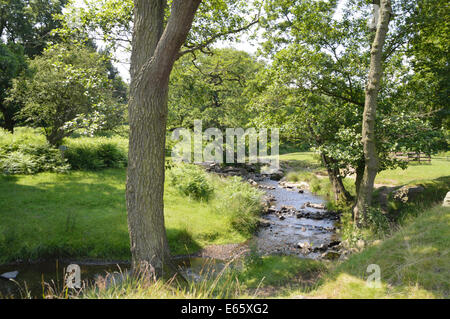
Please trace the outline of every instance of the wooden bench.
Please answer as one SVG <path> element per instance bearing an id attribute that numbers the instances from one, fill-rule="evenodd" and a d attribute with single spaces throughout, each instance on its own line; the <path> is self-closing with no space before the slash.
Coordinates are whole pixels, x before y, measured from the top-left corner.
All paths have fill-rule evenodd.
<path id="1" fill-rule="evenodd" d="M 397 152 L 394 156 L 395 158 L 409 162 L 414 162 L 416 161 L 420 163 L 422 162 L 426 162 L 431 163 L 431 156 L 424 153 L 414 152 L 406 152 L 408 153 Z"/>

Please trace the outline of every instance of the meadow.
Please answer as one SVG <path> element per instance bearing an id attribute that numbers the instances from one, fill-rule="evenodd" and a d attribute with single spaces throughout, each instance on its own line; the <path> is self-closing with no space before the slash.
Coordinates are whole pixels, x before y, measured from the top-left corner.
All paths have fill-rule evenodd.
<path id="1" fill-rule="evenodd" d="M 207 279 L 181 286 L 161 281 L 149 282 L 131 278 L 112 288 L 89 287 L 79 298 L 249 298 L 256 297 L 293 298 L 447 298 L 449 289 L 450 208 L 440 207 L 441 196 L 450 186 L 450 170 L 446 158 L 434 158 L 430 164 L 412 164 L 405 170 L 393 170 L 380 173 L 376 182 L 397 186 L 421 184 L 426 188 L 423 198 L 408 205 L 397 205 L 390 198 L 389 205 L 401 218 L 382 231 L 373 230 L 356 234 L 367 243 L 364 249 L 355 250 L 348 258 L 337 261 L 317 261 L 287 256 L 261 256 L 252 252 L 240 261 L 241 267 L 227 270 L 214 280 Z M 40 168 L 39 156 L 49 153 L 41 136 L 25 129 L 14 136 L 3 134 L 3 149 L 13 149 L 18 158 L 29 157 L 0 176 L 0 263 L 26 262 L 58 258 L 74 258 L 78 260 L 129 261 L 130 256 L 125 197 L 126 169 L 126 145 L 122 137 L 83 138 L 67 138 L 64 143 L 70 147 L 65 154 L 66 161 L 55 165 L 70 165 L 62 171 L 52 171 L 51 167 Z M 262 193 L 236 178 L 225 178 L 208 174 L 193 166 L 174 166 L 166 172 L 165 211 L 166 229 L 171 250 L 174 255 L 192 254 L 208 246 L 245 242 L 251 238 L 258 224 Z M 331 193 L 330 185 L 319 159 L 312 151 L 281 154 L 282 165 L 289 169 L 288 180 L 309 182 L 313 192 L 329 198 Z M 374 289 L 366 286 L 367 268 L 372 263 L 381 267 L 381 289 Z M 349 225 L 344 219 L 341 231 L 343 238 Z M 353 179 L 347 178 L 344 183 L 352 191 Z M 1 162 L 4 168 L 11 164 L 4 155 Z M 29 174 L 11 174 L 12 169 L 20 169 Z"/>
<path id="2" fill-rule="evenodd" d="M 76 171 L 64 174 L 52 173 L 41 173 L 36 175 L 0 176 L 0 217 L 2 221 L 0 228 L 0 263 L 35 260 L 58 257 L 70 257 L 87 259 L 130 260 L 125 198 L 126 169 L 107 169 L 100 171 Z M 194 199 L 183 194 L 168 182 L 166 182 L 165 201 L 165 214 L 167 233 L 173 255 L 180 255 L 192 253 L 207 245 L 245 242 L 252 234 L 233 228 L 233 214 L 237 211 L 246 211 L 252 203 L 242 200 L 232 191 L 237 182 L 210 176 L 210 182 L 216 191 L 208 202 Z M 258 202 L 258 198 L 248 185 L 248 191 L 255 197 L 253 203 Z M 229 202 L 234 195 L 233 204 Z"/>

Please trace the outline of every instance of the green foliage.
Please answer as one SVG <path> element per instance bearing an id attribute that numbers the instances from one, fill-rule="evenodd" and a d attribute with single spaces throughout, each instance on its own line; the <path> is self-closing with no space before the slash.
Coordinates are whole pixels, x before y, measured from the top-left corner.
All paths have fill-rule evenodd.
<path id="1" fill-rule="evenodd" d="M 196 119 L 202 119 L 204 127 L 224 129 L 231 127 L 247 127 L 249 120 L 253 115 L 249 109 L 245 107 L 249 101 L 251 86 L 251 82 L 263 65 L 246 52 L 230 49 L 215 49 L 212 54 L 198 54 L 194 57 L 187 55 L 183 57 L 177 62 L 171 75 L 169 95 L 169 113 L 168 124 L 169 130 L 180 127 L 192 128 Z"/>
<path id="2" fill-rule="evenodd" d="M 0 113 L 0 126 L 12 131 L 16 123 L 14 116 L 22 106 L 18 103 L 7 102 L 8 92 L 12 88 L 13 79 L 20 75 L 27 67 L 23 47 L 17 44 L 6 44 L 0 43 Z"/>
<path id="3" fill-rule="evenodd" d="M 299 182 L 300 180 L 300 178 L 296 172 L 290 172 L 286 175 L 286 179 L 290 182 Z"/>
<path id="4" fill-rule="evenodd" d="M 450 67 L 448 62 L 450 35 L 450 24 L 448 18 L 450 11 L 448 4 L 445 0 L 420 0 L 414 8 L 413 13 L 406 18 L 411 34 L 411 39 L 408 46 L 407 55 L 412 61 L 412 65 L 414 73 L 408 75 L 409 80 L 405 87 L 404 93 L 401 97 L 404 103 L 416 107 L 422 112 L 434 112 L 431 120 L 436 127 L 450 128 L 449 112 L 449 102 L 448 97 L 450 93 Z"/>
<path id="5" fill-rule="evenodd" d="M 14 135 L 1 129 L 0 130 L 0 171 L 4 174 L 35 174 L 41 172 L 65 172 L 70 169 L 70 165 L 63 159 L 59 150 L 54 148 L 45 141 L 42 136 L 30 129 L 19 129 Z"/>
<path id="6" fill-rule="evenodd" d="M 62 12 L 62 11 L 68 0 L 2 0 L 0 3 L 0 19 L 2 22 L 0 26 L 0 34 L 7 43 L 16 43 L 22 45 L 25 50 L 25 54 L 31 58 L 41 53 L 49 41 L 56 41 L 58 38 L 50 34 L 52 30 L 60 26 L 60 23 L 54 16 Z"/>
<path id="7" fill-rule="evenodd" d="M 214 189 L 207 177 L 207 175 L 202 168 L 193 165 L 181 164 L 174 167 L 169 171 L 169 179 L 172 186 L 176 188 L 182 193 L 187 196 L 189 196 L 197 200 L 203 200 L 208 201 L 213 193 Z"/>
<path id="8" fill-rule="evenodd" d="M 227 180 L 222 192 L 219 196 L 218 200 L 220 204 L 216 209 L 222 211 L 226 211 L 229 216 L 230 222 L 234 229 L 245 235 L 253 234 L 257 227 L 259 222 L 259 218 L 262 211 L 262 205 L 261 200 L 262 192 L 252 187 L 247 183 L 243 183 L 240 178 L 234 177 Z"/>
<path id="9" fill-rule="evenodd" d="M 66 39 L 76 38 L 84 41 L 91 35 L 101 38 L 112 52 L 116 52 L 119 48 L 129 50 L 131 45 L 132 20 L 134 7 L 134 2 L 130 0 L 85 0 L 82 7 L 78 5 L 76 1 L 71 1 L 67 7 L 64 15 L 58 15 L 62 25 L 57 31 L 60 36 Z M 245 0 L 209 0 L 201 2 L 182 52 L 193 52 L 197 49 L 207 52 L 214 43 L 221 40 L 235 40 L 238 33 L 250 25 L 256 23 L 260 4 L 256 1 L 251 7 Z M 165 1 L 165 22 L 170 17 L 172 1 Z"/>
<path id="10" fill-rule="evenodd" d="M 95 138 L 86 138 L 66 139 L 65 141 L 68 148 L 65 152 L 65 156 L 72 167 L 74 169 L 96 170 L 108 168 L 122 168 L 127 166 L 128 158 L 128 142 L 126 139 L 118 137 L 109 138 L 103 137 L 97 137 Z"/>
<path id="11" fill-rule="evenodd" d="M 38 56 L 30 62 L 30 69 L 34 71 L 30 76 L 25 75 L 16 80 L 9 99 L 20 101 L 25 105 L 21 112 L 21 117 L 34 126 L 43 127 L 48 141 L 54 145 L 58 145 L 63 138 L 71 134 L 74 130 L 82 128 L 90 135 L 103 128 L 121 124 L 124 107 L 114 101 L 111 95 L 110 85 L 107 76 L 107 71 L 102 56 L 86 48 L 75 45 L 54 45 L 45 50 L 42 56 Z"/>
<path id="12" fill-rule="evenodd" d="M 333 0 L 309 1 L 266 1 L 265 6 L 266 15 L 262 22 L 266 41 L 263 45 L 263 53 L 274 61 L 271 66 L 262 72 L 259 79 L 260 93 L 255 96 L 250 105 L 256 114 L 253 123 L 260 127 L 278 126 L 284 138 L 295 137 L 313 145 L 315 150 L 324 156 L 324 165 L 335 172 L 336 178 L 342 179 L 354 171 L 360 177 L 364 168 L 364 156 L 361 137 L 364 103 L 364 93 L 369 66 L 370 32 L 366 24 L 372 12 L 366 1 L 350 0 L 342 10 L 342 17 L 336 17 L 335 12 L 338 2 Z M 412 40 L 405 17 L 414 12 L 414 6 L 402 1 L 396 1 L 394 7 L 396 11 L 394 26 L 388 36 L 383 63 L 386 72 L 378 101 L 376 133 L 377 153 L 380 164 L 379 171 L 398 167 L 405 168 L 408 163 L 397 160 L 391 154 L 395 152 L 417 151 L 432 154 L 446 147 L 445 137 L 440 127 L 435 127 L 432 113 L 427 116 L 423 114 L 426 99 L 404 98 L 411 94 L 405 88 L 405 83 L 409 83 L 405 52 L 396 49 L 400 44 Z"/>
<path id="13" fill-rule="evenodd" d="M 14 128 L 17 124 L 22 124 L 15 117 L 24 104 L 19 101 L 5 101 L 8 96 L 8 91 L 12 85 L 12 80 L 18 76 L 27 68 L 26 57 L 32 58 L 41 53 L 48 42 L 53 41 L 57 42 L 58 38 L 50 34 L 51 30 L 60 26 L 59 22 L 54 18 L 54 14 L 61 13 L 64 6 L 68 0 L 1 0 L 0 5 L 0 97 L 0 126 L 5 128 L 12 132 Z"/>

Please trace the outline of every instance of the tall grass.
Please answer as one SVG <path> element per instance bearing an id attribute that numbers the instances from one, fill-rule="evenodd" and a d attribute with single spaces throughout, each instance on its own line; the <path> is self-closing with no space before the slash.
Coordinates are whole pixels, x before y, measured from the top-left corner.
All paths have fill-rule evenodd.
<path id="1" fill-rule="evenodd" d="M 230 260 L 224 264 L 221 270 L 217 270 L 213 265 L 213 260 L 205 260 L 203 267 L 199 270 L 197 279 L 186 277 L 185 271 L 180 268 L 180 272 L 167 280 L 156 278 L 151 270 L 151 266 L 143 267 L 135 272 L 118 268 L 118 271 L 101 276 L 97 276 L 96 281 L 83 282 L 81 289 L 69 289 L 66 284 L 55 284 L 54 282 L 48 283 L 43 283 L 43 298 L 48 299 L 222 299 L 239 298 L 243 292 L 243 286 L 239 281 L 237 273 L 232 265 L 237 259 Z M 21 294 L 22 298 L 32 298 L 25 288 Z M 183 276 L 183 280 L 179 277 Z"/>
<path id="2" fill-rule="evenodd" d="M 203 200 L 208 201 L 214 191 L 214 187 L 210 181 L 207 177 L 207 173 L 201 168 L 194 165 L 182 164 L 173 167 L 169 170 L 168 174 L 169 180 L 171 185 L 180 191 L 184 195 L 192 197 L 196 200 Z"/>
<path id="3" fill-rule="evenodd" d="M 217 194 L 216 203 L 217 203 L 216 210 L 228 213 L 230 223 L 234 229 L 246 236 L 251 235 L 257 228 L 260 215 L 262 211 L 262 204 L 261 200 L 263 193 L 257 189 L 252 187 L 247 183 L 243 183 L 239 177 L 234 177 L 222 180 L 222 192 Z"/>
<path id="4" fill-rule="evenodd" d="M 64 143 L 68 148 L 64 154 L 73 169 L 90 170 L 96 170 L 108 168 L 122 168 L 127 166 L 128 156 L 128 140 L 124 138 L 115 136 L 110 138 L 104 137 L 98 137 L 90 138 L 86 137 L 65 139 Z"/>

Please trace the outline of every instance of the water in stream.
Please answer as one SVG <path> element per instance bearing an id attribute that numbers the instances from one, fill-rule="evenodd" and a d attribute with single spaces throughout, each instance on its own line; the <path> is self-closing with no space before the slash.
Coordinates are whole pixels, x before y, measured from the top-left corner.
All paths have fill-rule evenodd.
<path id="1" fill-rule="evenodd" d="M 298 218 L 294 215 L 288 215 L 282 220 L 275 214 L 269 214 L 262 217 L 271 225 L 267 227 L 261 227 L 253 239 L 253 243 L 260 254 L 265 255 L 275 254 L 282 255 L 295 255 L 305 258 L 317 258 L 321 256 L 322 252 L 313 252 L 306 254 L 297 247 L 299 242 L 307 242 L 314 246 L 318 246 L 329 243 L 336 239 L 336 235 L 334 231 L 334 221 L 327 219 L 320 220 L 305 218 Z M 70 264 L 79 264 L 81 271 L 81 279 L 85 282 L 94 282 L 98 275 L 104 276 L 108 273 L 125 272 L 131 267 L 129 263 L 91 263 L 63 262 L 55 260 L 31 264 L 7 265 L 0 266 L 0 274 L 13 271 L 19 271 L 17 278 L 13 281 L 0 278 L 0 298 L 12 296 L 16 298 L 22 298 L 27 297 L 24 287 L 33 298 L 43 298 L 43 281 L 59 288 L 63 286 L 65 268 Z M 275 188 L 266 192 L 277 200 L 273 204 L 278 211 L 284 205 L 293 207 L 298 210 L 308 211 L 314 213 L 320 210 L 303 206 L 308 202 L 321 204 L 325 201 L 305 190 L 302 195 L 296 190 L 290 190 L 280 187 L 278 183 L 268 179 L 260 183 L 260 185 Z M 212 268 L 217 273 L 224 267 L 224 263 L 220 261 L 207 261 L 202 258 L 185 258 L 178 261 L 180 267 L 184 269 L 185 276 L 194 280 L 201 278 L 206 262 L 209 272 Z"/>
<path id="2" fill-rule="evenodd" d="M 286 215 L 284 220 L 280 220 L 278 216 L 272 213 L 263 217 L 270 223 L 270 227 L 261 228 L 258 232 L 255 238 L 255 243 L 259 252 L 266 255 L 274 254 L 287 255 L 296 255 L 300 257 L 316 258 L 320 257 L 322 253 L 318 252 L 312 252 L 304 255 L 297 245 L 301 242 L 306 242 L 314 247 L 318 247 L 323 244 L 327 244 L 336 240 L 336 234 L 334 230 L 335 225 L 335 221 L 328 219 L 320 219 L 298 218 L 294 215 Z M 264 186 L 275 187 L 275 189 L 266 191 L 268 194 L 273 196 L 276 200 L 273 204 L 278 211 L 283 206 L 291 206 L 298 210 L 314 213 L 319 213 L 323 210 L 303 206 L 308 202 L 316 204 L 326 204 L 323 199 L 306 190 L 301 195 L 295 187 L 293 190 L 282 188 L 276 181 L 266 180 L 258 184 Z"/>
<path id="3" fill-rule="evenodd" d="M 13 271 L 18 271 L 19 273 L 15 280 L 8 280 L 0 277 L 0 298 L 43 298 L 44 294 L 44 287 L 47 292 L 49 286 L 57 292 L 61 292 L 64 285 L 65 275 L 65 271 L 70 264 L 75 264 L 80 266 L 82 282 L 87 285 L 93 284 L 100 276 L 104 278 L 120 278 L 120 274 L 128 274 L 130 267 L 130 263 L 122 262 L 103 262 L 85 262 L 52 260 L 43 262 L 13 265 L 0 265 L 0 274 Z M 217 262 L 213 260 L 208 260 L 201 258 L 189 257 L 191 258 L 180 258 L 175 260 L 176 264 L 181 268 L 184 276 L 192 280 L 199 280 L 202 273 L 218 273 L 223 269 L 224 263 Z"/>

